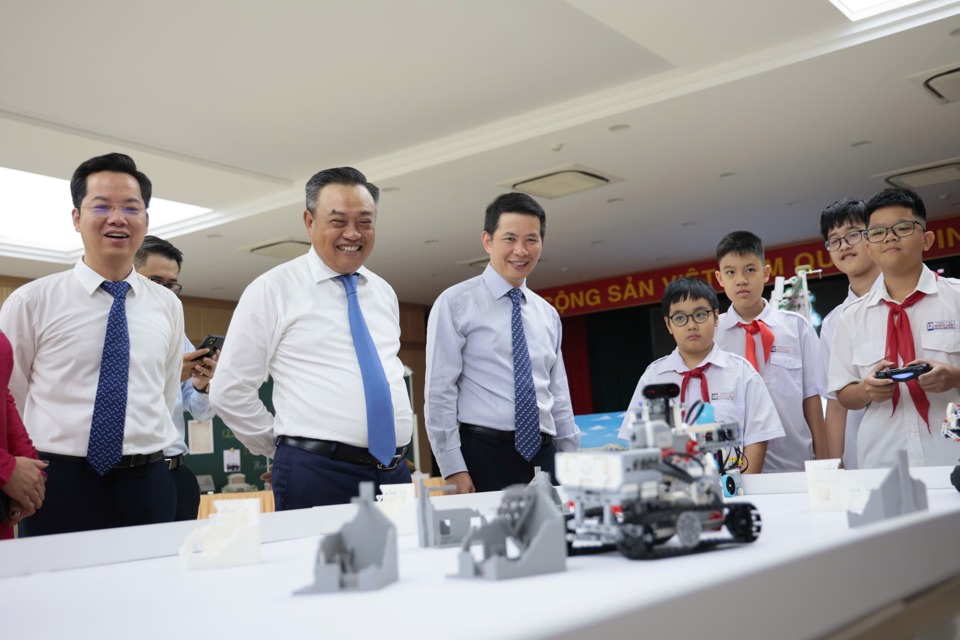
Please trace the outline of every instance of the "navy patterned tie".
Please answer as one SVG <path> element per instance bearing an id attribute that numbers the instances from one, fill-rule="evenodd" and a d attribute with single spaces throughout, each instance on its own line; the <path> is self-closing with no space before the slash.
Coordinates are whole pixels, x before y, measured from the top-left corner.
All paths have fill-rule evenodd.
<path id="1" fill-rule="evenodd" d="M 523 294 L 521 290 L 514 288 L 509 293 L 512 303 L 512 343 L 515 390 L 515 449 L 529 462 L 540 449 L 539 414 L 532 374 L 529 352 L 521 319 L 521 301 Z"/>
<path id="2" fill-rule="evenodd" d="M 349 323 L 363 383 L 368 426 L 368 448 L 371 454 L 384 465 L 389 465 L 396 453 L 397 448 L 393 406 L 390 388 L 378 353 L 360 308 L 357 292 L 358 273 L 337 276 L 343 285 L 347 295 Z"/>
<path id="3" fill-rule="evenodd" d="M 87 460 L 101 477 L 111 470 L 121 460 L 127 401 L 130 354 L 130 346 L 125 305 L 129 284 L 125 281 L 104 282 L 99 286 L 114 297 L 107 324 L 87 453 Z"/>

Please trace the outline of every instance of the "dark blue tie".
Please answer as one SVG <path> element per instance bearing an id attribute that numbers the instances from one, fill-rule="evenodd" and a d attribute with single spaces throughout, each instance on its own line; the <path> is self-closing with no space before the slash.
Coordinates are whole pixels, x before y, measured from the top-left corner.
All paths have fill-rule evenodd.
<path id="1" fill-rule="evenodd" d="M 512 303 L 512 341 L 515 393 L 515 449 L 529 462 L 540 449 L 539 414 L 531 368 L 530 358 L 521 317 L 521 301 L 523 294 L 521 290 L 514 288 L 509 293 Z"/>
<path id="2" fill-rule="evenodd" d="M 130 347 L 125 305 L 129 284 L 125 281 L 105 282 L 99 286 L 114 297 L 108 319 L 103 349 L 87 454 L 87 460 L 101 477 L 111 470 L 121 460 L 127 401 L 130 354 Z"/>
<path id="3" fill-rule="evenodd" d="M 368 435 L 368 447 L 372 455 L 384 465 L 389 465 L 396 453 L 397 447 L 391 391 L 378 353 L 362 313 L 357 294 L 357 285 L 358 273 L 337 276 L 343 285 L 347 295 L 349 323 L 363 383 L 366 408 Z"/>

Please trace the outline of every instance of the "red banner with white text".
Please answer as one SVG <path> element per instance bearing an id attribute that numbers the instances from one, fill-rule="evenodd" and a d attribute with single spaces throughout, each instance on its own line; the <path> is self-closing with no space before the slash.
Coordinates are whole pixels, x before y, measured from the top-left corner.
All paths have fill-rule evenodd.
<path id="1" fill-rule="evenodd" d="M 561 316 L 570 316 L 659 302 L 667 285 L 674 279 L 684 276 L 701 277 L 720 290 L 714 276 L 717 266 L 716 260 L 705 260 L 694 264 L 680 265 L 652 271 L 635 273 L 616 277 L 546 289 L 536 291 L 555 307 Z M 799 266 L 807 265 L 814 269 L 821 269 L 823 277 L 839 273 L 822 241 L 813 241 L 802 244 L 766 249 L 766 260 L 771 266 L 771 284 L 776 276 L 792 277 Z M 928 230 L 935 232 L 935 243 L 924 255 L 925 260 L 960 254 L 960 216 L 929 221 Z"/>

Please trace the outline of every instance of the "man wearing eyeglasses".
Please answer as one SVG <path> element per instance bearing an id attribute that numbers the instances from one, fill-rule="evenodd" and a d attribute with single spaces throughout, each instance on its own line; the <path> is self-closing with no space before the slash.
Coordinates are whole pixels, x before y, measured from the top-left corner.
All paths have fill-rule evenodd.
<path id="1" fill-rule="evenodd" d="M 862 236 L 867 224 L 864 201 L 844 197 L 823 210 L 820 220 L 820 225 L 825 247 L 830 254 L 836 267 L 847 276 L 849 284 L 848 297 L 824 318 L 820 331 L 821 362 L 824 368 L 824 379 L 828 374 L 832 342 L 841 313 L 854 301 L 872 290 L 880 280 L 880 268 L 870 256 Z M 858 428 L 863 416 L 863 410 L 849 411 L 842 406 L 834 396 L 828 394 L 825 419 L 828 453 L 829 458 L 841 458 L 845 469 L 857 469 L 856 441 Z"/>
<path id="2" fill-rule="evenodd" d="M 906 449 L 910 466 L 954 465 L 960 455 L 960 444 L 939 434 L 948 403 L 960 401 L 960 280 L 940 277 L 923 264 L 923 254 L 936 241 L 933 233 L 926 230 L 926 210 L 917 193 L 902 189 L 887 189 L 875 195 L 866 205 L 867 228 L 863 233 L 867 251 L 880 268 L 883 280 L 873 291 L 854 302 L 841 314 L 833 344 L 828 387 L 848 410 L 866 409 L 858 435 L 858 464 L 863 468 L 892 466 L 899 450 Z M 924 362 L 932 369 L 916 378 L 908 374 L 895 380 L 878 378 L 875 374 L 883 369 L 904 367 Z"/>
<path id="3" fill-rule="evenodd" d="M 188 450 L 185 437 L 184 411 L 188 411 L 195 420 L 210 420 L 216 414 L 209 401 L 209 386 L 215 372 L 219 353 L 210 353 L 208 348 L 197 350 L 185 334 L 183 340 L 183 356 L 181 374 L 181 391 L 172 415 L 178 434 L 178 440 L 164 451 L 166 463 L 173 476 L 177 489 L 176 521 L 197 519 L 200 501 L 200 489 L 195 474 L 184 464 L 184 457 Z M 168 289 L 179 297 L 183 288 L 179 281 L 183 260 L 183 253 L 168 241 L 148 235 L 135 255 L 134 262 L 137 272 L 155 283 Z"/>
<path id="4" fill-rule="evenodd" d="M 16 289 L 0 310 L 0 325 L 14 346 L 15 367 L 9 384 L 41 459 L 49 460 L 47 489 L 43 508 L 21 525 L 21 535 L 39 535 L 173 521 L 176 503 L 175 487 L 162 453 L 175 442 L 178 435 L 171 416 L 178 396 L 184 326 L 179 298 L 134 272 L 133 259 L 147 232 L 152 184 L 128 155 L 112 153 L 82 162 L 72 176 L 73 223 L 83 242 L 83 257 L 72 270 L 41 278 Z"/>

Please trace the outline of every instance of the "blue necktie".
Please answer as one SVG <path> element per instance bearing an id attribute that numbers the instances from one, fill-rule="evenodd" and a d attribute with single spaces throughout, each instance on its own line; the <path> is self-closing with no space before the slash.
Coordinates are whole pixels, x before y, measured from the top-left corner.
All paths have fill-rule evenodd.
<path id="1" fill-rule="evenodd" d="M 368 448 L 372 455 L 384 465 L 389 465 L 396 453 L 397 447 L 391 391 L 378 353 L 360 308 L 357 292 L 358 273 L 337 276 L 343 285 L 347 296 L 349 323 L 363 383 L 367 417 L 368 439 Z"/>
<path id="2" fill-rule="evenodd" d="M 540 449 L 539 414 L 532 374 L 529 353 L 521 318 L 521 301 L 523 294 L 521 290 L 514 288 L 509 293 L 512 303 L 512 342 L 515 394 L 515 449 L 529 462 Z"/>
<path id="3" fill-rule="evenodd" d="M 99 286 L 114 297 L 107 324 L 87 453 L 87 460 L 101 477 L 111 470 L 121 460 L 127 401 L 130 354 L 130 346 L 125 305 L 129 285 L 126 281 L 114 282 L 105 281 Z"/>

